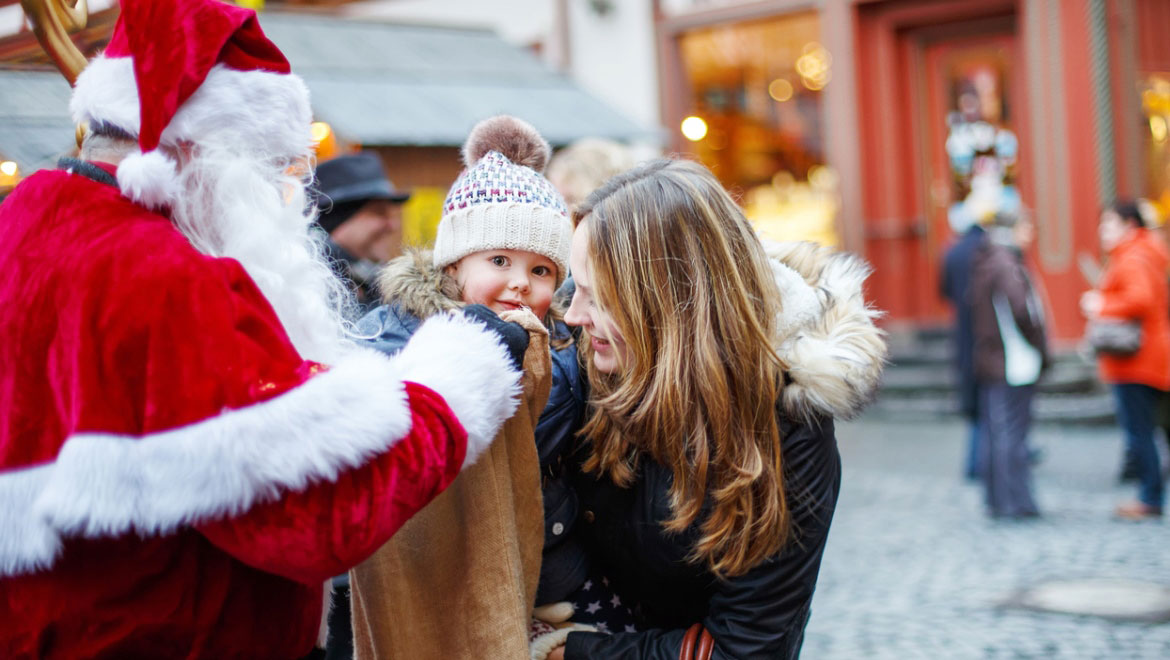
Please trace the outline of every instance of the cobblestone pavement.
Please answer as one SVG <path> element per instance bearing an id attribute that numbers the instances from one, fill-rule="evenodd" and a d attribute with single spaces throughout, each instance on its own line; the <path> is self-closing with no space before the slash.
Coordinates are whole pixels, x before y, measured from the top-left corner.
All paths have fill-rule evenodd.
<path id="1" fill-rule="evenodd" d="M 1170 522 L 1126 523 L 1110 519 L 1116 502 L 1134 497 L 1136 487 L 1115 484 L 1121 450 L 1120 432 L 1111 428 L 1039 428 L 1033 443 L 1043 449 L 1044 459 L 1034 472 L 1036 495 L 1044 517 L 1030 522 L 996 522 L 985 517 L 981 489 L 959 477 L 966 433 L 963 423 L 908 423 L 864 419 L 837 427 L 845 471 L 841 495 L 824 559 L 802 655 L 805 660 L 869 658 L 1100 658 L 1105 659 L 1170 658 L 1170 624 L 1119 623 L 1096 618 L 1032 612 L 1003 606 L 1019 590 L 1045 580 L 1096 577 L 1138 579 L 1170 585 Z"/>

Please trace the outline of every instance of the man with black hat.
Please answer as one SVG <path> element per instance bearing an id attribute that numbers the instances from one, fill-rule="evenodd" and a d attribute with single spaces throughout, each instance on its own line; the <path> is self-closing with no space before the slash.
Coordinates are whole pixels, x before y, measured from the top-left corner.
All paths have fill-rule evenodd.
<path id="1" fill-rule="evenodd" d="M 400 250 L 402 225 L 402 205 L 410 194 L 396 190 L 384 173 L 378 157 L 371 153 L 362 152 L 336 158 L 319 164 L 316 172 L 319 190 L 317 223 L 329 236 L 328 247 L 338 275 L 350 281 L 360 306 L 364 308 L 378 301 L 373 282 L 379 266 L 395 257 Z"/>

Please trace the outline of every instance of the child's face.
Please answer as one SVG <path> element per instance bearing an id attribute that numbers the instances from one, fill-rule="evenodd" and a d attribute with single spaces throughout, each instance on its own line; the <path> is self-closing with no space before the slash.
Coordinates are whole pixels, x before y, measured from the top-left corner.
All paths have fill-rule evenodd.
<path id="1" fill-rule="evenodd" d="M 497 313 L 527 307 L 540 319 L 544 318 L 550 306 L 557 280 L 557 267 L 552 260 L 542 255 L 518 250 L 499 249 L 477 252 L 466 256 L 451 266 L 449 271 L 462 289 L 463 302 L 483 304 Z"/>

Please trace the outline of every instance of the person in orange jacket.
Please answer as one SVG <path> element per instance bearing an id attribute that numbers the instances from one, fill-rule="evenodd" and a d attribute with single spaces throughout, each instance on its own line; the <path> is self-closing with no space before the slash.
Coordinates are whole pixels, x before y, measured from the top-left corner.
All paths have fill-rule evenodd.
<path id="1" fill-rule="evenodd" d="M 1166 276 L 1170 253 L 1163 241 L 1144 227 L 1136 205 L 1131 202 L 1119 202 L 1106 209 L 1101 215 L 1099 233 L 1101 247 L 1108 255 L 1108 262 L 1097 289 L 1086 292 L 1081 299 L 1081 309 L 1086 317 L 1138 321 L 1141 326 L 1141 344 L 1137 352 L 1129 356 L 1101 354 L 1098 359 L 1102 379 L 1112 387 L 1117 404 L 1118 416 L 1129 447 L 1136 459 L 1139 473 L 1139 500 L 1121 504 L 1116 512 L 1119 518 L 1137 520 L 1162 516 L 1164 501 L 1164 482 L 1154 441 L 1155 408 L 1160 395 L 1170 389 L 1170 288 Z"/>

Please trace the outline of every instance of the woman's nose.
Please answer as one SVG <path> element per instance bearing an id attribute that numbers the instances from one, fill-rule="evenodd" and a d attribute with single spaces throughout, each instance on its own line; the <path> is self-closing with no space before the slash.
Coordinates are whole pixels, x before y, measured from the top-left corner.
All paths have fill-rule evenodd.
<path id="1" fill-rule="evenodd" d="M 564 320 L 568 325 L 577 326 L 584 326 L 588 325 L 589 318 L 584 312 L 585 305 L 580 300 L 578 293 L 574 292 L 570 305 L 564 316 Z"/>

